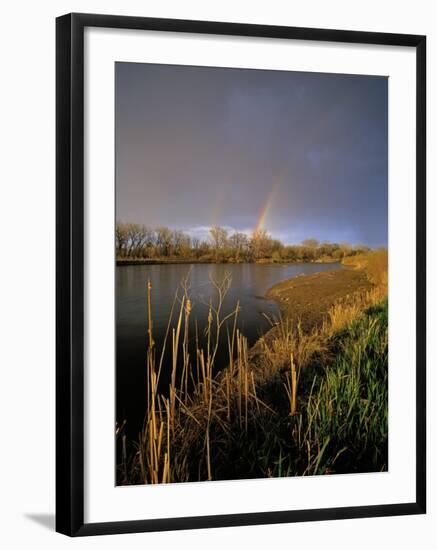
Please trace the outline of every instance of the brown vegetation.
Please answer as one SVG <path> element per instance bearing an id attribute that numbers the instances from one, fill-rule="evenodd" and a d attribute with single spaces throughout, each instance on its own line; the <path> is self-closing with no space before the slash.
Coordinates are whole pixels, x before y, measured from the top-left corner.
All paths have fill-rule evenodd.
<path id="1" fill-rule="evenodd" d="M 365 253 L 370 249 L 364 246 L 353 247 L 347 243 L 335 243 L 325 242 L 321 243 L 315 239 L 307 239 L 298 245 L 285 245 L 277 239 L 273 239 L 265 230 L 258 230 L 249 236 L 245 233 L 239 232 L 230 233 L 226 228 L 215 226 L 210 228 L 208 240 L 200 240 L 178 230 L 172 230 L 167 227 L 161 227 L 154 229 L 138 224 L 127 224 L 118 222 L 116 226 L 115 240 L 116 244 L 116 257 L 120 264 L 132 262 L 217 262 L 223 263 L 256 262 L 305 262 L 340 261 L 345 258 Z"/>
<path id="2" fill-rule="evenodd" d="M 182 293 L 176 296 L 177 309 L 174 324 L 172 311 L 162 351 L 154 346 L 150 294 L 152 290 L 148 284 L 149 344 L 147 354 L 147 415 L 137 442 L 133 445 L 125 439 L 122 427 L 117 430 L 122 450 L 122 459 L 117 476 L 119 484 L 160 483 L 343 472 L 380 470 L 387 468 L 387 328 L 386 285 L 373 283 L 366 288 L 346 294 L 329 308 L 318 326 L 304 328 L 288 315 L 274 322 L 271 338 L 261 338 L 255 355 L 248 349 L 247 340 L 238 329 L 239 304 L 226 318 L 222 314 L 222 303 L 232 281 L 228 275 L 222 282 L 211 281 L 217 292 L 217 302 L 211 303 L 205 333 L 208 339 L 204 348 L 197 347 L 194 358 L 189 353 L 189 320 L 192 306 L 186 284 L 182 285 Z M 166 345 L 172 346 L 172 374 L 167 394 L 158 392 Z M 215 374 L 215 359 L 222 331 L 227 334 L 229 366 Z M 382 280 L 380 257 L 367 261 L 369 279 Z"/>
<path id="3" fill-rule="evenodd" d="M 375 251 L 370 251 L 365 254 L 357 254 L 355 257 L 343 258 L 343 264 L 352 266 L 356 269 L 363 270 L 371 283 L 377 286 L 387 288 L 388 284 L 388 252 L 386 248 L 382 248 Z"/>

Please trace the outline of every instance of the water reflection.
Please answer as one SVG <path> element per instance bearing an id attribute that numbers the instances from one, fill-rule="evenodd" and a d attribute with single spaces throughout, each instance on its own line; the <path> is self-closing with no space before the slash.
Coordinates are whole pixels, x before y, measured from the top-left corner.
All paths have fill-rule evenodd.
<path id="1" fill-rule="evenodd" d="M 223 305 L 223 315 L 231 312 L 239 300 L 240 308 L 238 323 L 239 328 L 248 339 L 251 346 L 262 333 L 267 331 L 270 325 L 266 317 L 277 316 L 279 312 L 276 303 L 264 298 L 266 291 L 277 282 L 302 274 L 307 274 L 339 268 L 339 264 L 313 264 L 270 265 L 250 264 L 194 264 L 135 266 L 122 266 L 116 268 L 116 293 L 117 317 L 116 321 L 117 399 L 117 420 L 128 419 L 128 432 L 136 435 L 141 426 L 145 410 L 145 361 L 147 345 L 147 280 L 151 279 L 152 287 L 153 334 L 158 352 L 161 348 L 176 291 L 184 279 L 188 277 L 190 295 L 192 302 L 191 327 L 192 341 L 194 341 L 195 323 L 203 329 L 206 325 L 209 301 L 216 303 L 217 293 L 210 281 L 211 278 L 217 281 L 222 280 L 225 272 L 230 272 L 232 283 Z M 218 364 L 227 362 L 227 354 L 223 348 L 218 357 Z M 164 382 L 168 373 L 163 370 Z M 202 341 L 202 330 L 199 337 Z"/>

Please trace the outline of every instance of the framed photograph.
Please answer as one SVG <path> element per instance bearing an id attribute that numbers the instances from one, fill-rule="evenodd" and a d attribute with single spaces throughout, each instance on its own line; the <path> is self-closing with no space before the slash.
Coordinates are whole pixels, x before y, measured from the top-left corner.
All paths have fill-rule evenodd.
<path id="1" fill-rule="evenodd" d="M 215 527 L 425 513 L 425 152 L 426 57 L 424 36 L 70 13 L 57 19 L 57 383 L 57 454 L 56 525 L 59 532 L 72 536 Z"/>

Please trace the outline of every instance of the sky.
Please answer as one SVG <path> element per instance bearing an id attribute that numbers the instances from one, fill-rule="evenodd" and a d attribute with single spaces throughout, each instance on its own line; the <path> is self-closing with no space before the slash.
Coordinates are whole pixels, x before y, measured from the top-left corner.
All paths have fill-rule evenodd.
<path id="1" fill-rule="evenodd" d="M 298 243 L 307 238 L 379 247 L 387 245 L 388 173 L 388 85 L 385 77 L 129 63 L 116 63 L 115 73 L 116 159 L 116 215 L 118 221 L 140 223 L 151 227 L 166 226 L 184 231 L 199 238 L 206 238 L 210 227 L 216 225 L 251 234 L 256 228 L 263 229 L 286 244 Z"/>

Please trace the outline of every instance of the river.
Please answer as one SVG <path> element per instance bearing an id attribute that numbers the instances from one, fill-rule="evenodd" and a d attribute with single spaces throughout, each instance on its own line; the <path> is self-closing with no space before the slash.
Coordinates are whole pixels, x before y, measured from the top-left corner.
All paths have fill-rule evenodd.
<path id="1" fill-rule="evenodd" d="M 232 282 L 223 305 L 223 315 L 233 310 L 238 300 L 241 308 L 238 319 L 238 326 L 251 345 L 271 327 L 267 318 L 277 317 L 279 313 L 276 303 L 264 298 L 268 289 L 280 281 L 300 275 L 336 269 L 341 266 L 336 263 L 321 264 L 315 263 L 298 263 L 294 264 L 171 264 L 116 267 L 116 371 L 117 421 L 127 420 L 127 435 L 136 438 L 145 414 L 147 327 L 147 280 L 152 282 L 152 298 L 153 334 L 157 351 L 161 348 L 175 294 L 182 280 L 188 276 L 190 297 L 192 302 L 191 331 L 194 340 L 194 322 L 198 323 L 200 334 L 206 325 L 209 301 L 216 303 L 217 295 L 210 279 L 221 281 L 226 271 L 230 273 Z M 218 367 L 223 367 L 228 360 L 224 344 L 218 358 Z M 162 378 L 165 386 L 169 373 L 164 366 Z"/>

